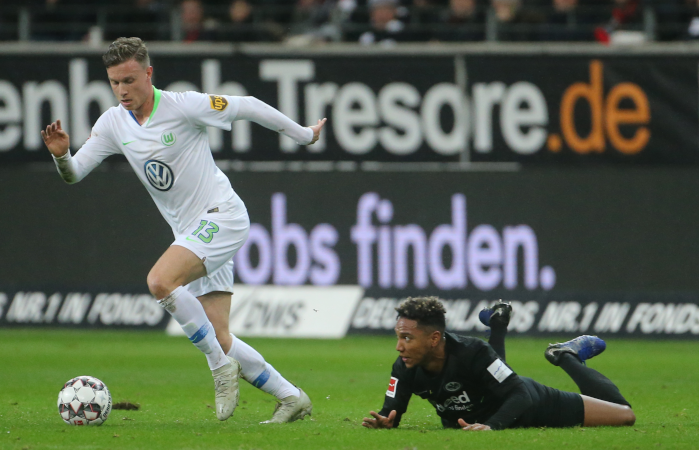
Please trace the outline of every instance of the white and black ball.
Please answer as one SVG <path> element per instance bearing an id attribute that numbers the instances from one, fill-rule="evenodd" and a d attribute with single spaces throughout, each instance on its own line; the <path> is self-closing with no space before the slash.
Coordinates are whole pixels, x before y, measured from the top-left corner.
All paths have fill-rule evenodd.
<path id="1" fill-rule="evenodd" d="M 100 380 L 94 377 L 88 376 L 78 376 L 66 382 L 59 393 L 58 398 L 58 410 L 62 419 L 66 424 L 75 425 L 100 425 L 106 421 L 111 410 L 112 404 L 111 395 L 106 385 Z"/>

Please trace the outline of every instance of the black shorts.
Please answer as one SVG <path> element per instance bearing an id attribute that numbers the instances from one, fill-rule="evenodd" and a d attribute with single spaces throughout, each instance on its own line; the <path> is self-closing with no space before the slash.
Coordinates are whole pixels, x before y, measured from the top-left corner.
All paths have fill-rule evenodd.
<path id="1" fill-rule="evenodd" d="M 569 427 L 582 425 L 584 420 L 584 406 L 582 398 L 580 394 L 562 391 L 543 385 L 527 377 L 520 377 L 523 381 L 532 398 L 534 404 L 523 416 L 515 425 L 519 427 Z"/>

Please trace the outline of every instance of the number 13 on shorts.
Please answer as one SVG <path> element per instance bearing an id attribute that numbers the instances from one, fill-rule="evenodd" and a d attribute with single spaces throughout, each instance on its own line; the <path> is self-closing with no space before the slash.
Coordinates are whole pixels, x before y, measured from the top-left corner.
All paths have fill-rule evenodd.
<path id="1" fill-rule="evenodd" d="M 195 236 L 203 242 L 207 244 L 211 242 L 213 238 L 215 233 L 219 232 L 219 227 L 213 222 L 205 220 L 200 220 L 200 226 L 190 235 Z"/>

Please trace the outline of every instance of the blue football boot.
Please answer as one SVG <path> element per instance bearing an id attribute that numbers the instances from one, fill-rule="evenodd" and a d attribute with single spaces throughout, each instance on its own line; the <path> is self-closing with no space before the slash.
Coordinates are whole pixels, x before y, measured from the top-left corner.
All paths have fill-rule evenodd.
<path id="1" fill-rule="evenodd" d="M 492 306 L 482 309 L 479 314 L 479 320 L 486 326 L 490 327 L 492 323 L 501 324 L 506 327 L 509 323 L 512 313 L 512 307 L 510 303 L 506 303 L 499 299 L 499 302 Z"/>
<path id="2" fill-rule="evenodd" d="M 586 360 L 593 358 L 603 352 L 606 348 L 606 343 L 600 338 L 596 336 L 584 335 L 566 342 L 553 344 L 549 344 L 545 352 L 546 359 L 555 366 L 559 366 L 561 356 L 565 353 L 569 353 L 575 355 L 584 365 Z"/>

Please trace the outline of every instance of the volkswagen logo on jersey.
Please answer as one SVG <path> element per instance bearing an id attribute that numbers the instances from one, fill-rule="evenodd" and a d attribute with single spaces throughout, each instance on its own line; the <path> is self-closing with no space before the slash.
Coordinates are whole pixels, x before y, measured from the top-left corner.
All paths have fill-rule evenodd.
<path id="1" fill-rule="evenodd" d="M 170 131 L 164 131 L 161 135 L 161 140 L 162 144 L 169 147 L 170 146 L 174 145 L 176 141 L 176 136 L 174 132 Z"/>
<path id="2" fill-rule="evenodd" d="M 172 186 L 174 182 L 174 175 L 171 170 L 166 164 L 156 160 L 149 160 L 145 163 L 144 168 L 145 174 L 150 184 L 159 191 L 168 191 Z"/>

